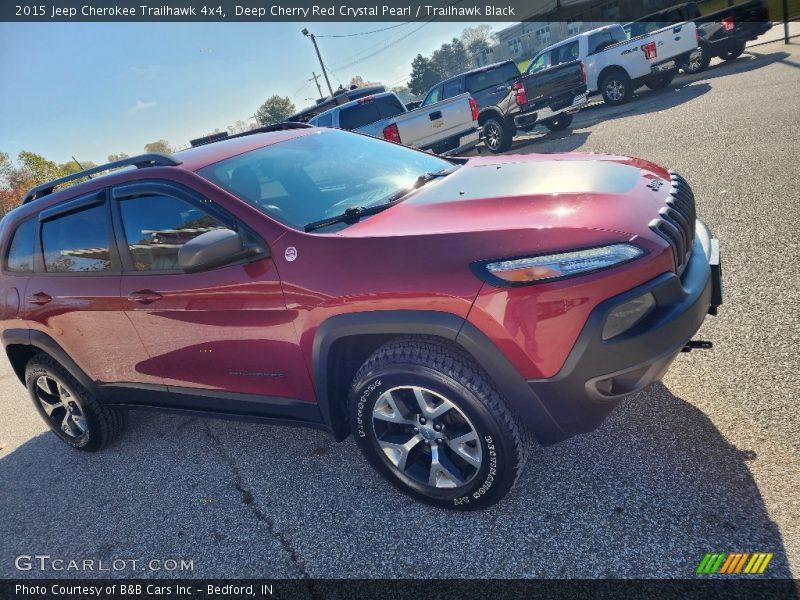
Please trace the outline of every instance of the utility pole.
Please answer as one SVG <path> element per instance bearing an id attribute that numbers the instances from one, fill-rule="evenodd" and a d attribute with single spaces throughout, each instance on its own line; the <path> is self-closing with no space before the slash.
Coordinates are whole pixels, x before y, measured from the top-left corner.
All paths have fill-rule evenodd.
<path id="1" fill-rule="evenodd" d="M 309 32 L 307 28 L 302 29 L 303 36 L 310 37 L 313 44 L 320 63 L 321 68 L 328 88 L 332 97 L 333 95 L 333 91 L 321 56 L 316 40 L 315 36 Z"/>
<path id="2" fill-rule="evenodd" d="M 324 97 L 321 90 L 321 87 L 318 81 L 319 75 L 312 71 L 312 77 L 307 81 L 314 81 L 318 89 L 318 94 L 319 92 L 320 99 L 323 99 Z"/>

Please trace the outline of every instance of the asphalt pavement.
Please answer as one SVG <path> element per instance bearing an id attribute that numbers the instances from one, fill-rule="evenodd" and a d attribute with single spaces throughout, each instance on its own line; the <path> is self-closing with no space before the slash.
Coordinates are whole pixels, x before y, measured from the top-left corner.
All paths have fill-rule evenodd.
<path id="1" fill-rule="evenodd" d="M 681 172 L 694 188 L 700 214 L 722 242 L 726 300 L 718 318 L 708 318 L 697 337 L 714 341 L 714 349 L 679 356 L 663 382 L 626 400 L 597 431 L 553 446 L 533 448 L 525 471 L 507 499 L 492 509 L 466 514 L 439 510 L 410 501 L 373 473 L 350 439 L 339 445 L 318 431 L 138 412 L 131 414 L 129 429 L 118 443 L 97 455 L 71 451 L 46 430 L 5 361 L 0 362 L 0 577 L 174 576 L 221 577 L 691 577 L 706 551 L 775 553 L 764 576 L 787 577 L 800 574 L 800 416 L 798 412 L 800 325 L 800 253 L 798 249 L 798 204 L 800 45 L 777 43 L 755 47 L 732 64 L 715 61 L 706 73 L 679 77 L 665 91 L 644 91 L 623 107 L 594 106 L 578 114 L 570 131 L 555 133 L 537 132 L 517 142 L 512 152 L 594 151 L 640 156 Z M 138 561 L 134 570 L 90 571 L 17 570 L 17 557 L 40 554 L 67 560 Z M 180 560 L 192 561 L 191 570 L 179 570 Z"/>

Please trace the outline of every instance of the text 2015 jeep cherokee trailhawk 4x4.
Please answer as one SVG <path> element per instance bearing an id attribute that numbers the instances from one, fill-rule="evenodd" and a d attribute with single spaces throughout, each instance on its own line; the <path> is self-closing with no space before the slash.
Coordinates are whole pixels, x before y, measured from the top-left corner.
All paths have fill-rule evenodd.
<path id="1" fill-rule="evenodd" d="M 317 426 L 341 440 L 352 433 L 365 456 L 388 480 L 416 498 L 439 506 L 469 509 L 490 505 L 507 494 L 525 461 L 525 429 L 547 444 L 596 427 L 620 398 L 657 380 L 721 300 L 718 245 L 696 216 L 693 192 L 681 176 L 639 159 L 589 154 L 534 155 L 449 160 L 362 135 L 294 124 L 169 155 L 149 154 L 99 168 L 129 167 L 55 192 L 59 180 L 32 190 L 24 204 L 7 215 L 0 228 L 2 337 L 11 364 L 50 428 L 72 447 L 96 451 L 121 431 L 127 408 L 155 408 Z"/>

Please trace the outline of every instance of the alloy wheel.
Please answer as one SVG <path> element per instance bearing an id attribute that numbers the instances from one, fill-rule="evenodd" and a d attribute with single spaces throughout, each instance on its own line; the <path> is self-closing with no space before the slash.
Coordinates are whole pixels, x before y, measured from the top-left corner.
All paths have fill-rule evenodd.
<path id="1" fill-rule="evenodd" d="M 41 375 L 35 381 L 36 396 L 46 416 L 54 428 L 60 430 L 65 435 L 71 438 L 79 438 L 86 434 L 88 427 L 88 423 L 76 395 L 71 392 L 64 384 L 51 375 Z"/>
<path id="2" fill-rule="evenodd" d="M 702 66 L 703 54 L 703 50 L 698 50 L 696 57 L 690 59 L 686 64 L 684 68 L 690 73 L 695 73 L 701 70 Z"/>
<path id="3" fill-rule="evenodd" d="M 606 87 L 606 91 L 607 95 L 611 100 L 615 102 L 619 101 L 623 99 L 625 94 L 625 87 L 624 83 L 617 79 L 612 79 L 607 82 Z"/>
<path id="4" fill-rule="evenodd" d="M 443 396 L 426 388 L 415 386 L 395 387 L 383 393 L 377 400 L 372 410 L 373 430 L 378 444 L 389 462 L 397 472 L 424 486 L 436 489 L 450 489 L 465 486 L 476 476 L 482 466 L 482 448 L 478 433 L 468 418 L 454 403 Z"/>
<path id="5" fill-rule="evenodd" d="M 485 128 L 485 142 L 488 147 L 492 150 L 499 148 L 500 142 L 501 134 L 497 125 L 493 123 L 489 123 Z"/>

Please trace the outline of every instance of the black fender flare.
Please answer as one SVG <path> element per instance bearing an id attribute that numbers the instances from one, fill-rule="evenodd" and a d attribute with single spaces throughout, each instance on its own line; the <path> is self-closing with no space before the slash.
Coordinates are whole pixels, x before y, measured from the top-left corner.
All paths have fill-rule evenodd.
<path id="1" fill-rule="evenodd" d="M 94 395 L 102 398 L 98 388 L 88 375 L 74 362 L 64 350 L 52 337 L 38 330 L 20 329 L 10 329 L 2 332 L 2 343 L 8 355 L 8 347 L 13 345 L 26 346 L 46 353 L 52 357 L 66 369 L 77 381 Z M 14 363 L 10 354 L 9 358 L 21 383 L 25 384 L 24 369 L 19 369 Z"/>
<path id="2" fill-rule="evenodd" d="M 312 350 L 312 375 L 323 422 L 337 440 L 344 439 L 350 432 L 337 416 L 335 399 L 329 397 L 328 375 L 333 346 L 338 341 L 348 337 L 366 335 L 382 335 L 386 336 L 419 335 L 440 337 L 462 348 L 483 368 L 503 395 L 511 410 L 536 437 L 543 444 L 553 443 L 566 437 L 563 431 L 522 376 L 491 340 L 474 325 L 465 319 L 454 314 L 438 311 L 395 310 L 349 313 L 330 317 L 322 323 L 315 334 Z"/>

